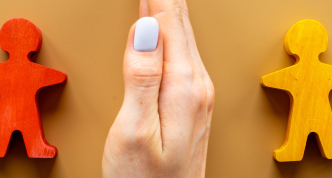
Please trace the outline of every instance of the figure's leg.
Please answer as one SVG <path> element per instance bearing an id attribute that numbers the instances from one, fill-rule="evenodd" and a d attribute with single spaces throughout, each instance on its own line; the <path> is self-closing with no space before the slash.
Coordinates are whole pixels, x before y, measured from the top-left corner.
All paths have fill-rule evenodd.
<path id="1" fill-rule="evenodd" d="M 322 115 L 327 117 L 321 117 L 320 119 L 320 123 L 315 125 L 317 125 L 315 136 L 321 152 L 322 156 L 328 159 L 332 159 L 332 116 L 330 106 L 328 106 L 327 111 L 329 111 Z"/>
<path id="2" fill-rule="evenodd" d="M 302 124 L 297 123 L 301 120 L 297 120 L 296 118 L 292 118 L 292 120 L 289 120 L 288 125 L 286 137 L 286 139 L 282 147 L 274 151 L 273 155 L 274 159 L 280 162 L 297 161 L 298 161 L 302 160 L 306 144 L 307 138 L 310 132 L 306 130 L 303 126 L 303 122 Z"/>
<path id="3" fill-rule="evenodd" d="M 318 143 L 322 156 L 328 159 L 332 159 L 332 136 L 329 134 L 325 134 L 327 133 L 331 133 L 332 129 L 331 131 L 332 128 L 330 128 L 323 134 L 322 132 L 318 133 L 315 133 L 316 139 Z"/>
<path id="4" fill-rule="evenodd" d="M 57 153 L 58 152 L 56 147 L 49 145 L 44 136 L 43 127 L 40 116 L 37 104 L 36 103 L 35 98 L 33 98 L 31 102 L 26 102 L 25 104 L 22 108 L 23 111 L 29 111 L 27 112 L 22 112 L 16 117 L 23 120 L 18 127 L 22 134 L 26 148 L 27 153 L 30 158 L 53 158 Z"/>
<path id="5" fill-rule="evenodd" d="M 318 103 L 317 106 L 320 106 L 315 109 L 315 110 L 319 111 L 316 117 L 316 121 L 314 125 L 315 126 L 314 130 L 316 138 L 316 140 L 320 149 L 320 151 L 323 157 L 330 159 L 332 159 L 332 114 L 330 104 L 325 101 L 327 100 L 323 100 L 322 103 Z"/>
<path id="6" fill-rule="evenodd" d="M 41 122 L 34 122 L 30 121 L 29 125 L 27 125 L 22 129 L 21 130 L 25 144 L 28 156 L 31 158 L 53 158 L 57 153 L 58 152 L 56 147 L 49 145 L 44 136 L 43 130 Z"/>
<path id="7" fill-rule="evenodd" d="M 12 133 L 12 131 L 8 129 L 3 129 L 5 130 L 1 130 L 0 135 L 0 157 L 4 157 L 6 155 L 8 148 L 9 143 Z"/>

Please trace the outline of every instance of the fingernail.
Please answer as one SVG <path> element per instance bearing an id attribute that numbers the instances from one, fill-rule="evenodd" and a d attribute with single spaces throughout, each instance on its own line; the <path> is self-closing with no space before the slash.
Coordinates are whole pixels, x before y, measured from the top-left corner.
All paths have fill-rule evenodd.
<path id="1" fill-rule="evenodd" d="M 134 40 L 134 49 L 138 51 L 152 51 L 156 49 L 158 41 L 159 31 L 159 26 L 158 22 L 155 18 L 151 17 L 144 17 L 140 19 L 139 19 L 136 24 Z"/>

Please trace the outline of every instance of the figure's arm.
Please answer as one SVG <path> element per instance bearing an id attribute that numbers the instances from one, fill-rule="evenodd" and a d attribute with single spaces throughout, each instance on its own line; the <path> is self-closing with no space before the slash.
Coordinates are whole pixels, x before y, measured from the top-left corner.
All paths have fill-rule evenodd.
<path id="1" fill-rule="evenodd" d="M 44 67 L 41 78 L 41 83 L 43 87 L 48 86 L 65 82 L 67 79 L 67 75 L 63 72 L 56 70 L 50 68 Z"/>
<path id="2" fill-rule="evenodd" d="M 265 87 L 280 89 L 286 90 L 288 89 L 290 84 L 292 84 L 292 80 L 296 80 L 296 78 L 292 75 L 292 71 L 293 67 L 289 67 L 284 69 L 283 69 L 266 75 L 261 78 L 261 85 Z"/>
<path id="3" fill-rule="evenodd" d="M 332 72 L 327 72 L 327 76 L 328 74 L 327 78 L 330 80 L 328 80 L 329 84 L 327 85 L 329 85 L 329 89 L 332 90 L 332 79 L 331 75 L 332 77 Z M 328 64 L 326 64 L 322 63 L 328 68 L 325 70 L 330 71 L 332 71 L 332 65 Z"/>

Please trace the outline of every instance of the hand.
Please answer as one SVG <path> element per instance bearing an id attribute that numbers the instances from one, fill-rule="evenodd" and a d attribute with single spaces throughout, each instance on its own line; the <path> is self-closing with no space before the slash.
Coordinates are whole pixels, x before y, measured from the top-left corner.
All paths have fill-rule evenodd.
<path id="1" fill-rule="evenodd" d="M 125 95 L 122 107 L 116 119 L 111 128 L 105 145 L 102 166 L 103 178 L 121 178 L 125 177 L 146 178 L 159 177 L 184 178 L 205 177 L 205 171 L 208 140 L 214 100 L 214 88 L 209 76 L 204 67 L 197 49 L 192 28 L 189 19 L 185 0 L 140 0 L 140 17 L 150 16 L 155 18 L 159 24 L 159 37 L 156 48 L 151 51 L 137 51 L 134 43 L 136 23 L 130 30 L 125 54 L 123 71 L 125 84 Z"/>

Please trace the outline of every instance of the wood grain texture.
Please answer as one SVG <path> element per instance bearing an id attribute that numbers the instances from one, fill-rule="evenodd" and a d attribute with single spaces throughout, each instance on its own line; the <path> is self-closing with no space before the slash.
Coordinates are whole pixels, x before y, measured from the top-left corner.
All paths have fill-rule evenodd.
<path id="1" fill-rule="evenodd" d="M 33 52 L 39 52 L 42 41 L 42 36 L 40 30 L 32 23 L 24 19 L 13 19 L 6 22 L 2 27 L 0 33 L 0 41 L 1 49 L 8 52 L 10 57 L 8 61 L 0 64 L 0 157 L 5 157 L 9 142 L 13 131 L 18 130 L 22 133 L 28 156 L 31 158 L 53 158 L 58 152 L 56 147 L 49 145 L 44 136 L 42 124 L 38 107 L 38 93 L 41 88 L 52 85 L 64 82 L 68 79 L 65 73 L 55 70 L 46 67 L 32 62 L 30 57 Z"/>
<path id="2" fill-rule="evenodd" d="M 315 133 L 316 137 L 322 156 L 329 159 L 332 159 L 332 115 L 329 100 L 329 93 L 332 88 L 332 66 L 319 61 L 319 54 L 326 51 L 328 42 L 328 35 L 326 30 L 323 25 L 316 21 L 312 20 L 302 20 L 295 24 L 288 32 L 285 37 L 285 47 L 288 54 L 293 56 L 297 59 L 295 65 L 289 67 L 273 73 L 266 75 L 261 78 L 261 82 L 262 86 L 267 87 L 284 90 L 288 93 L 291 102 L 286 139 L 282 147 L 274 151 L 273 157 L 278 161 L 282 162 L 291 161 L 298 161 L 302 160 L 307 140 L 309 133 Z"/>

